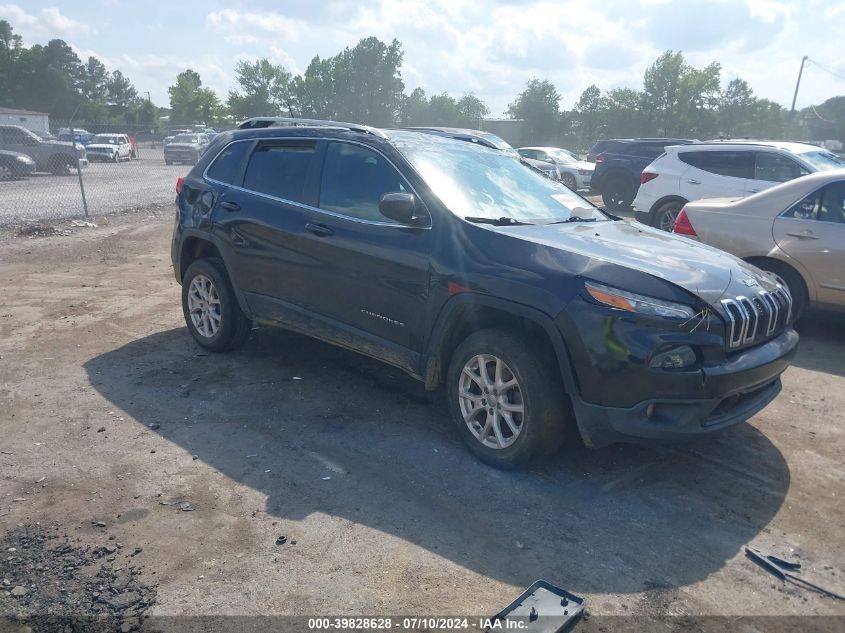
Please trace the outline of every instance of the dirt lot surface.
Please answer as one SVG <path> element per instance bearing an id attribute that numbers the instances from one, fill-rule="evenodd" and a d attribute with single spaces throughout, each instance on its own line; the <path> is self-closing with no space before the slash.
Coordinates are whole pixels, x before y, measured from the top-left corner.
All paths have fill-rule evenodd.
<path id="1" fill-rule="evenodd" d="M 430 394 L 402 373 L 358 355 L 274 328 L 257 329 L 244 350 L 226 355 L 203 354 L 187 334 L 169 261 L 170 213 L 114 216 L 106 227 L 69 229 L 70 234 L 47 237 L 0 236 L 0 537 L 0 615 L 18 614 L 32 625 L 52 587 L 86 596 L 85 601 L 56 601 L 58 612 L 88 611 L 97 603 L 108 613 L 113 601 L 132 612 L 120 625 L 131 631 L 141 616 L 290 614 L 295 615 L 463 614 L 493 615 L 539 577 L 585 597 L 592 615 L 845 615 L 845 604 L 778 581 L 744 558 L 744 544 L 803 563 L 802 577 L 845 594 L 845 318 L 814 315 L 801 323 L 802 345 L 778 399 L 754 419 L 712 439 L 690 445 L 649 448 L 621 445 L 593 452 L 573 442 L 552 463 L 527 473 L 496 472 L 471 458 L 450 426 L 441 393 Z M 48 563 L 22 563 L 20 547 L 9 543 L 28 532 L 43 549 L 73 547 L 79 578 L 46 574 Z M 96 600 L 97 573 L 113 598 Z"/>

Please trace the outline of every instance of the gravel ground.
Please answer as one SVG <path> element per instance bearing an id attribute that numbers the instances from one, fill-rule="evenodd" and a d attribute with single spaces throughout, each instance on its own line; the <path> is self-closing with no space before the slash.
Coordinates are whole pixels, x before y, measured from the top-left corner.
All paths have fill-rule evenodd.
<path id="1" fill-rule="evenodd" d="M 96 216 L 134 209 L 164 205 L 171 206 L 175 195 L 175 183 L 178 176 L 187 173 L 191 167 L 186 165 L 165 165 L 162 148 L 141 147 L 138 152 L 141 159 L 129 162 L 113 163 L 94 162 L 82 170 L 83 181 L 90 215 Z M 0 226 L 40 220 L 82 217 L 84 210 L 77 174 L 62 176 L 40 173 L 27 180 L 0 182 Z"/>
<path id="2" fill-rule="evenodd" d="M 798 616 L 753 626 L 731 619 L 726 630 L 842 630 L 845 605 L 776 580 L 743 557 L 745 544 L 803 563 L 802 576 L 840 593 L 845 592 L 845 462 L 845 318 L 813 315 L 801 323 L 802 345 L 777 400 L 752 420 L 711 439 L 682 446 L 644 447 L 618 445 L 594 452 L 572 441 L 553 462 L 526 473 L 505 473 L 485 467 L 470 456 L 449 424 L 441 393 L 431 394 L 401 372 L 347 351 L 273 328 L 257 329 L 243 351 L 208 356 L 193 343 L 184 326 L 168 254 L 171 212 L 119 215 L 99 228 L 60 226 L 62 234 L 45 237 L 0 236 L 0 267 L 4 287 L 0 323 L 0 531 L 10 543 L 20 525 L 51 524 L 76 548 L 102 548 L 105 531 L 134 552 L 134 582 L 156 589 L 155 602 L 147 612 L 165 630 L 176 630 L 174 616 L 210 616 L 194 630 L 235 630 L 233 615 L 492 615 L 540 577 L 586 598 L 591 617 L 582 630 L 614 630 L 655 617 L 676 618 L 660 630 L 701 630 L 695 616 Z M 81 601 L 78 615 L 87 616 L 91 601 Z M 2 610 L 19 599 L 10 594 L 0 604 Z M 102 565 L 125 567 L 125 557 Z M 25 587 L 33 573 L 13 581 Z"/>

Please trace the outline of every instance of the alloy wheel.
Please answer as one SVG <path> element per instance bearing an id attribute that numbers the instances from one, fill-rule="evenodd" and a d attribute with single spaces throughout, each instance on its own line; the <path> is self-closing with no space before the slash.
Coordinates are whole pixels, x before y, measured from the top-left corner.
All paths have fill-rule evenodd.
<path id="1" fill-rule="evenodd" d="M 188 293 L 188 308 L 192 324 L 199 334 L 206 338 L 213 338 L 220 328 L 222 316 L 219 295 L 212 281 L 204 275 L 196 275 L 191 281 Z"/>
<path id="2" fill-rule="evenodd" d="M 674 227 L 675 222 L 680 212 L 680 208 L 674 207 L 670 207 L 663 212 L 659 220 L 659 224 L 658 228 L 668 232 L 672 232 Z"/>
<path id="3" fill-rule="evenodd" d="M 525 407 L 521 387 L 515 375 L 503 360 L 491 354 L 479 354 L 469 359 L 464 366 L 460 376 L 458 389 L 459 407 L 465 423 L 474 437 L 485 446 L 494 449 L 503 449 L 509 447 L 517 440 L 524 426 Z"/>

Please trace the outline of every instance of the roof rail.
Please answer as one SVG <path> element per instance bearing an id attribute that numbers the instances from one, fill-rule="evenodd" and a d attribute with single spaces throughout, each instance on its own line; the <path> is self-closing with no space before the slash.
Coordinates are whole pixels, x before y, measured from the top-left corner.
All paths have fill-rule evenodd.
<path id="1" fill-rule="evenodd" d="M 383 138 L 387 138 L 387 135 L 379 129 L 369 126 L 357 124 L 327 120 L 301 118 L 281 117 L 253 117 L 243 121 L 238 125 L 238 129 L 253 129 L 273 127 L 282 127 L 286 126 L 295 127 L 329 127 L 370 134 Z"/>

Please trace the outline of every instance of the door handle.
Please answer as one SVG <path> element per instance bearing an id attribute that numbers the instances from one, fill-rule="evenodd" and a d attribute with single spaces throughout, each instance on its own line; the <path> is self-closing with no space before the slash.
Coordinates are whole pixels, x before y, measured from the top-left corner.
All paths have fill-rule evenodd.
<path id="1" fill-rule="evenodd" d="M 693 179 L 688 179 L 687 182 L 689 184 L 693 184 L 697 185 L 702 183 L 701 182 L 697 180 Z"/>
<path id="2" fill-rule="evenodd" d="M 804 231 L 806 232 L 799 233 L 787 232 L 788 236 L 796 237 L 800 239 L 806 239 L 815 240 L 820 238 L 809 231 Z"/>
<path id="3" fill-rule="evenodd" d="M 325 237 L 333 235 L 333 231 L 328 227 L 322 224 L 312 223 L 307 223 L 305 226 L 306 230 L 319 237 Z"/>
<path id="4" fill-rule="evenodd" d="M 240 212 L 240 207 L 237 203 L 224 201 L 220 203 L 221 208 L 228 212 Z"/>

